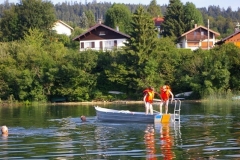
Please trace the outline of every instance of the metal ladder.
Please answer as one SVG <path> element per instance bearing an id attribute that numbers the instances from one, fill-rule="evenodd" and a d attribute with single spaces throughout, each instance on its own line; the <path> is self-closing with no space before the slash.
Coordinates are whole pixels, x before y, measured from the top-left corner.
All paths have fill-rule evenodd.
<path id="1" fill-rule="evenodd" d="M 178 99 L 173 100 L 175 101 L 174 112 L 174 121 L 178 121 L 180 124 L 180 115 L 181 105 L 181 101 L 182 100 Z"/>

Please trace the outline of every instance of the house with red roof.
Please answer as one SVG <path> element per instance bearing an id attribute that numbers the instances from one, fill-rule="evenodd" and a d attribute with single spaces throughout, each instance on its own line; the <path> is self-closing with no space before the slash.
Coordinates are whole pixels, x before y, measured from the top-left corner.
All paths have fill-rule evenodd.
<path id="1" fill-rule="evenodd" d="M 82 34 L 78 36 L 73 39 L 75 41 L 79 41 L 80 45 L 80 51 L 83 51 L 88 49 L 97 50 L 97 51 L 101 50 L 105 51 L 106 50 L 111 50 L 116 48 L 118 49 L 126 45 L 124 44 L 130 37 L 130 36 L 121 32 L 120 32 L 118 28 L 114 29 L 103 24 L 102 25 L 100 21 L 99 23 L 90 28 L 85 32 Z"/>
<path id="2" fill-rule="evenodd" d="M 195 27 L 191 30 L 182 34 L 178 39 L 178 43 L 177 44 L 178 48 L 184 48 L 194 50 L 201 48 L 206 50 L 214 47 L 217 40 L 216 38 L 221 35 L 219 33 L 214 31 L 210 29 L 200 25 L 200 26 L 195 25 Z"/>
<path id="3" fill-rule="evenodd" d="M 160 36 L 161 29 L 161 25 L 164 21 L 164 18 L 157 16 L 159 17 L 154 17 L 153 20 L 156 28 L 159 34 L 159 38 Z"/>
<path id="4" fill-rule="evenodd" d="M 159 17 L 155 17 L 153 18 L 155 26 L 160 29 L 159 30 L 160 32 L 161 25 L 164 21 L 164 18 L 157 16 Z"/>
<path id="5" fill-rule="evenodd" d="M 221 39 L 220 41 L 216 42 L 217 45 L 221 45 L 227 43 L 232 43 L 240 48 L 240 31 L 237 27 L 235 30 L 235 33 L 234 33 L 230 35 L 225 38 Z"/>

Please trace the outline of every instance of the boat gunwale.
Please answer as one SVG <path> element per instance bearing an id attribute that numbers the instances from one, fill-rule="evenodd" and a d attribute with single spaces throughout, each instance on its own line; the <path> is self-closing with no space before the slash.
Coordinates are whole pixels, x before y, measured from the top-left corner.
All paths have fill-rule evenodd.
<path id="1" fill-rule="evenodd" d="M 112 109 L 104 108 L 97 106 L 95 106 L 96 111 L 108 113 L 124 114 L 128 114 L 133 115 L 133 114 L 150 116 L 154 116 L 158 114 L 160 113 L 148 114 L 144 113 L 146 112 L 135 112 L 127 110 L 116 110 Z"/>

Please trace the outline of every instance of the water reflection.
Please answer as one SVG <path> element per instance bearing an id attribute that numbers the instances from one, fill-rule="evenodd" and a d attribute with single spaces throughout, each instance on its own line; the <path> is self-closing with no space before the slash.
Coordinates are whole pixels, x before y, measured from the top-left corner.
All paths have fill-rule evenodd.
<path id="1" fill-rule="evenodd" d="M 180 126 L 180 122 L 171 122 L 169 123 L 164 123 L 148 124 L 144 132 L 144 141 L 146 149 L 146 159 L 149 160 L 156 160 L 160 157 L 163 157 L 164 160 L 169 160 L 177 158 L 174 152 L 176 148 L 176 146 L 180 146 L 182 143 Z"/>
<path id="2" fill-rule="evenodd" d="M 173 143 L 174 140 L 170 133 L 170 129 L 169 125 L 171 124 L 167 123 L 162 123 L 160 127 L 160 130 L 161 150 L 164 157 L 164 160 L 170 160 L 174 158 L 175 158 L 174 152 L 173 152 L 172 148 L 174 144 Z"/>
<path id="3" fill-rule="evenodd" d="M 0 155 L 5 159 L 7 159 L 8 150 L 7 152 L 8 148 L 8 135 L 2 135 L 1 147 L 0 147 L 2 151 L 1 151 Z"/>
<path id="4" fill-rule="evenodd" d="M 29 107 L 9 108 L 0 108 L 0 121 L 1 125 L 7 125 L 9 129 L 9 133 L 8 137 L 0 137 L 0 159 L 106 159 L 110 160 L 121 159 L 136 159 L 140 160 L 153 159 L 165 160 L 170 159 L 182 160 L 189 159 L 232 159 L 236 160 L 240 158 L 240 107 L 224 106 L 211 107 L 198 105 L 189 105 L 183 104 L 181 119 L 181 125 L 177 123 L 173 123 L 157 125 L 136 123 L 132 124 L 128 123 L 108 123 L 96 121 L 95 112 L 93 107 L 81 106 L 74 107 L 65 106 L 63 107 L 59 106 L 39 107 L 33 108 Z M 126 105 L 126 109 L 121 106 L 117 106 L 121 109 L 140 110 L 145 108 L 135 105 L 130 109 L 131 106 Z M 80 119 L 81 115 L 87 115 L 87 121 L 82 123 Z"/>
<path id="5" fill-rule="evenodd" d="M 147 158 L 145 159 L 150 160 L 157 160 L 156 155 L 155 140 L 155 131 L 154 126 L 153 124 L 149 124 L 148 126 L 147 124 L 147 127 L 145 131 L 144 140 L 145 138 L 145 143 L 147 151 L 147 156 L 146 156 Z"/>

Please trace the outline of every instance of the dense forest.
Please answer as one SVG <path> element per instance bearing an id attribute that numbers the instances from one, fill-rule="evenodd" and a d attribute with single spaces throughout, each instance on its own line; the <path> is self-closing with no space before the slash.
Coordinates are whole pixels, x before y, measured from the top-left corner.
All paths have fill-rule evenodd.
<path id="1" fill-rule="evenodd" d="M 209 18 L 210 24 L 210 28 L 215 31 L 219 32 L 223 38 L 234 32 L 237 23 L 240 22 L 240 8 L 236 11 L 232 11 L 232 9 L 230 8 L 225 9 L 218 6 L 210 6 L 207 8 L 198 8 L 202 15 L 204 24 L 203 25 L 207 27 L 208 20 Z M 110 3 L 93 3 L 83 4 L 75 2 L 76 3 L 72 3 L 68 3 L 56 4 L 55 6 L 56 14 L 57 18 L 66 22 L 70 23 L 79 24 L 79 20 L 82 15 L 82 13 L 89 10 L 93 12 L 95 17 L 95 23 L 96 21 L 97 23 L 98 19 L 103 19 L 104 22 L 107 10 L 114 4 Z M 125 4 L 129 9 L 133 14 L 138 6 L 139 5 L 133 4 Z M 160 15 L 164 16 L 167 6 L 161 6 L 161 10 L 162 14 Z M 144 5 L 144 8 L 147 9 L 148 5 Z"/>
<path id="2" fill-rule="evenodd" d="M 199 10 L 202 14 L 204 24 L 202 25 L 207 26 L 208 20 L 209 18 L 210 24 L 210 28 L 220 33 L 223 38 L 234 32 L 237 23 L 240 22 L 240 8 L 236 11 L 232 11 L 232 9 L 230 8 L 225 9 L 218 6 L 210 6 L 207 8 L 198 8 Z M 55 5 L 56 13 L 57 18 L 66 22 L 71 23 L 78 24 L 79 20 L 79 17 L 81 17 L 83 12 L 87 11 L 89 10 L 93 12 L 95 17 L 95 21 L 96 23 L 98 19 L 103 19 L 104 22 L 105 18 L 106 12 L 112 5 L 112 3 L 89 3 L 85 5 L 80 3 L 63 3 L 61 4 L 57 4 Z M 125 4 L 129 9 L 133 14 L 138 6 L 139 5 L 131 4 Z M 161 6 L 161 10 L 163 17 L 165 13 L 167 6 Z M 146 5 L 144 5 L 144 9 L 145 8 L 149 7 Z"/>
<path id="3" fill-rule="evenodd" d="M 76 3 L 61 3 L 53 5 L 50 1 L 32 0 L 23 0 L 18 4 L 9 4 L 6 0 L 0 7 L 0 100 L 19 101 L 49 101 L 55 98 L 65 98 L 69 101 L 112 100 L 116 98 L 142 100 L 142 90 L 151 85 L 158 91 L 160 86 L 164 84 L 170 85 L 174 94 L 194 90 L 192 98 L 205 98 L 211 96 L 223 98 L 240 93 L 240 49 L 232 44 L 218 46 L 210 50 L 199 50 L 194 51 L 176 48 L 175 41 L 179 35 L 193 27 L 195 23 L 206 25 L 208 18 L 210 22 L 210 28 L 221 33 L 222 37 L 232 34 L 240 16 L 240 10 L 236 11 L 221 9 L 216 6 L 198 9 L 191 3 L 182 4 L 180 0 L 172 0 L 168 6 L 158 6 L 155 0 L 151 1 L 149 5 L 116 4 L 106 3 L 90 3 L 86 4 Z M 120 26 L 120 31 L 128 33 L 131 37 L 125 47 L 120 50 L 106 51 L 89 51 L 79 52 L 79 43 L 72 41 L 73 37 L 80 34 L 95 23 L 101 18 L 105 24 L 111 27 Z M 57 19 L 63 20 L 74 28 L 73 34 L 69 37 L 57 34 L 49 29 Z M 151 18 L 159 15 L 165 18 L 163 25 L 164 31 L 160 39 Z M 118 95 L 111 95 L 108 91 L 120 91 L 126 94 Z"/>
<path id="4" fill-rule="evenodd" d="M 101 3 L 97 3 L 95 2 L 91 3 L 83 4 L 79 2 L 69 2 L 65 1 L 67 2 L 59 3 L 55 4 L 54 6 L 56 17 L 56 18 L 65 22 L 69 24 L 73 27 L 80 26 L 81 17 L 85 11 L 85 13 L 89 11 L 93 12 L 94 18 L 94 23 L 97 23 L 99 18 L 100 19 L 105 20 L 107 10 L 114 4 L 112 3 L 106 3 L 108 2 Z M 237 11 L 233 11 L 230 7 L 226 8 L 220 8 L 220 7 L 216 5 L 217 6 L 208 6 L 208 8 L 197 8 L 201 13 L 202 14 L 204 26 L 207 26 L 207 21 L 209 18 L 210 22 L 210 28 L 215 31 L 219 32 L 223 38 L 234 32 L 234 30 L 238 22 L 240 22 L 240 9 L 239 7 Z M 3 10 L 8 9 L 12 6 L 16 4 L 10 3 L 6 0 L 4 3 L 0 4 L 0 19 L 3 15 Z M 123 4 L 128 7 L 131 13 L 134 13 L 138 5 L 134 4 Z M 160 15 L 164 16 L 166 11 L 167 5 L 163 5 L 165 6 L 160 6 L 161 10 L 161 14 Z M 147 9 L 148 5 L 143 5 L 144 8 Z"/>

